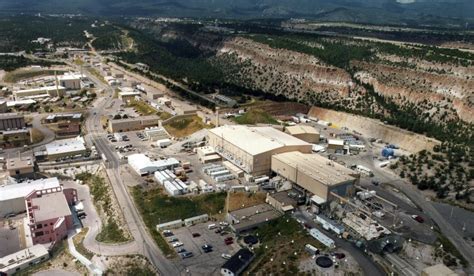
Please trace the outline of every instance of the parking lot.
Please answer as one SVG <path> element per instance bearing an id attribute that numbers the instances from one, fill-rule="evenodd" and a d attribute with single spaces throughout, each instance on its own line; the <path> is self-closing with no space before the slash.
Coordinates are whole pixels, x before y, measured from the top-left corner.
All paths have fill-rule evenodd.
<path id="1" fill-rule="evenodd" d="M 222 256 L 222 254 L 227 254 L 232 255 L 237 252 L 240 248 L 235 239 L 234 235 L 230 233 L 222 236 L 221 234 L 215 232 L 216 229 L 209 230 L 207 226 L 215 222 L 209 222 L 207 223 L 203 223 L 189 227 L 184 227 L 172 230 L 176 238 L 183 243 L 183 248 L 187 251 L 193 253 L 193 257 L 178 260 L 176 264 L 184 270 L 188 270 L 193 275 L 220 275 L 219 269 L 226 260 Z M 213 246 L 213 251 L 208 253 L 204 253 L 202 246 L 206 244 Z M 227 237 L 234 237 L 234 243 L 230 245 L 226 245 L 224 241 Z M 198 233 L 200 237 L 193 237 L 193 233 Z"/>

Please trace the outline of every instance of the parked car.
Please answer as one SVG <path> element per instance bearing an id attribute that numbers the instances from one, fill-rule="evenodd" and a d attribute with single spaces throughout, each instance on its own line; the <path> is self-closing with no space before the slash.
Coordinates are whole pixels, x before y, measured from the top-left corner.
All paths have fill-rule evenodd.
<path id="1" fill-rule="evenodd" d="M 15 217 L 15 214 L 13 213 L 9 213 L 5 215 L 4 218 L 8 219 L 9 218 Z"/>
<path id="2" fill-rule="evenodd" d="M 164 230 L 163 233 L 164 236 L 166 237 L 170 237 L 174 235 L 172 231 L 168 230 Z"/>
<path id="3" fill-rule="evenodd" d="M 186 249 L 182 247 L 178 249 L 177 248 L 177 253 L 181 253 L 186 252 Z"/>
<path id="4" fill-rule="evenodd" d="M 411 217 L 415 220 L 420 223 L 423 223 L 424 221 L 424 220 L 421 216 L 417 215 L 412 215 Z"/>
<path id="5" fill-rule="evenodd" d="M 198 237 L 202 236 L 198 233 L 194 233 L 193 232 L 192 237 L 196 238 L 197 237 Z"/>
<path id="6" fill-rule="evenodd" d="M 172 247 L 175 248 L 180 247 L 184 245 L 182 242 L 174 242 L 173 244 L 172 242 Z"/>
<path id="7" fill-rule="evenodd" d="M 231 255 L 223 253 L 221 256 L 223 258 L 227 260 L 231 258 Z"/>
<path id="8" fill-rule="evenodd" d="M 178 242 L 179 241 L 178 238 L 174 237 L 171 238 L 170 239 L 169 237 L 168 242 L 173 243 L 174 242 Z"/>
<path id="9" fill-rule="evenodd" d="M 232 240 L 227 240 L 225 241 L 224 241 L 226 245 L 230 245 L 234 243 L 234 241 Z"/>
<path id="10" fill-rule="evenodd" d="M 203 251 L 206 253 L 212 252 L 213 251 L 213 247 L 210 245 L 206 244 L 202 246 Z"/>
<path id="11" fill-rule="evenodd" d="M 232 241 L 233 239 L 233 237 L 228 237 L 223 240 L 225 241 Z"/>
<path id="12" fill-rule="evenodd" d="M 182 252 L 184 253 L 180 253 L 181 258 L 183 259 L 193 257 L 193 253 L 191 252 Z"/>

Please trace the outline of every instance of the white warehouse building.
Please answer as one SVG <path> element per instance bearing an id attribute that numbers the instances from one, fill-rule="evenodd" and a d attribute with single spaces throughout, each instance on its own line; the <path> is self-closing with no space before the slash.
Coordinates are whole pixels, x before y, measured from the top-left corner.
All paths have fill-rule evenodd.
<path id="1" fill-rule="evenodd" d="M 161 170 L 171 169 L 175 168 L 179 166 L 179 162 L 176 158 L 171 158 L 163 160 L 153 161 L 147 156 L 144 154 L 133 154 L 128 157 L 128 163 L 139 175 L 143 176 L 147 175 L 152 174 L 157 171 L 163 171 Z"/>

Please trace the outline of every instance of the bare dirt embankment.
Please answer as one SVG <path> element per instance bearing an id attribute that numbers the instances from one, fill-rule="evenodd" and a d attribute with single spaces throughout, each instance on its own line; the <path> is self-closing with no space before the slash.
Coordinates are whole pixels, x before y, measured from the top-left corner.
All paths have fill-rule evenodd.
<path id="1" fill-rule="evenodd" d="M 367 137 L 371 137 L 381 139 L 386 142 L 397 145 L 403 149 L 412 152 L 417 152 L 424 149 L 428 150 L 432 150 L 435 145 L 440 144 L 437 140 L 392 126 L 384 124 L 380 121 L 360 116 L 350 114 L 317 107 L 312 107 L 307 115 L 326 121 L 330 122 L 338 126 L 344 126 L 356 131 Z"/>

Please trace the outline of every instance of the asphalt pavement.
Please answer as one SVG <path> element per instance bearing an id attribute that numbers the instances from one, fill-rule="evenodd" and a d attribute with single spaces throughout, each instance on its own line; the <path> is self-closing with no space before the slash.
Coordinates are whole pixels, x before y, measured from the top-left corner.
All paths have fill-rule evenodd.
<path id="1" fill-rule="evenodd" d="M 125 219 L 128 225 L 130 231 L 135 241 L 138 245 L 139 252 L 143 254 L 156 268 L 161 275 L 177 275 L 181 273 L 172 261 L 168 260 L 157 246 L 151 236 L 134 204 L 130 194 L 127 189 L 120 176 L 120 161 L 104 137 L 104 132 L 100 123 L 100 118 L 104 112 L 104 107 L 109 105 L 113 99 L 110 97 L 113 92 L 112 88 L 105 86 L 105 88 L 109 97 L 104 100 L 100 98 L 90 111 L 91 113 L 86 122 L 86 128 L 88 131 L 88 140 L 92 141 L 100 154 L 104 154 L 107 160 L 105 164 L 107 168 L 107 173 L 117 200 L 123 211 Z"/>

